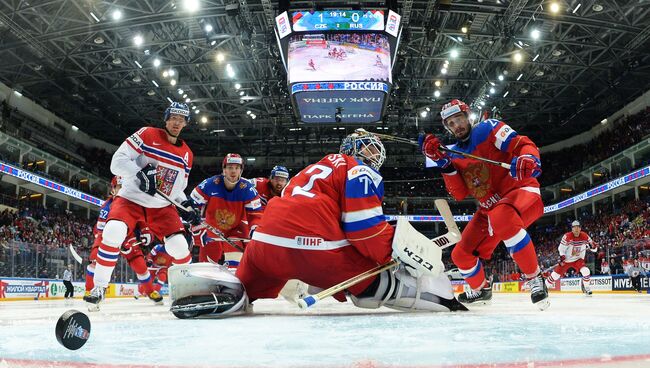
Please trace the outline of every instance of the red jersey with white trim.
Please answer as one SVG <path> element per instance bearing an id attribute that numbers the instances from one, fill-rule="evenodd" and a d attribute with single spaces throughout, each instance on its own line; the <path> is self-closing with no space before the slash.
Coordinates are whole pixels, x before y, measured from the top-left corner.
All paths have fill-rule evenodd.
<path id="1" fill-rule="evenodd" d="M 227 235 L 232 230 L 238 230 L 247 237 L 249 227 L 257 223 L 261 217 L 261 200 L 254 186 L 249 181 L 241 178 L 232 191 L 226 189 L 223 175 L 217 175 L 206 179 L 197 186 L 192 192 L 190 196 L 198 204 L 205 207 L 205 221 L 210 225 L 218 229 Z"/>
<path id="2" fill-rule="evenodd" d="M 566 257 L 565 262 L 573 262 L 585 258 L 585 254 L 588 247 L 596 248 L 597 246 L 587 233 L 581 231 L 577 237 L 571 232 L 566 233 L 562 238 L 558 250 L 560 256 L 564 255 Z"/>
<path id="3" fill-rule="evenodd" d="M 379 263 L 384 263 L 390 260 L 392 250 L 391 246 L 394 230 L 386 221 L 382 209 L 382 202 L 384 191 L 383 179 L 379 173 L 356 158 L 340 154 L 331 154 L 304 169 L 294 177 L 284 189 L 281 197 L 273 198 L 268 204 L 260 225 L 253 235 L 253 239 L 270 244 L 292 248 L 325 252 L 337 252 L 339 247 L 354 246 L 362 255 Z"/>
<path id="4" fill-rule="evenodd" d="M 272 193 L 271 188 L 270 179 L 262 177 L 257 177 L 259 178 L 250 179 L 250 181 L 255 187 L 260 197 L 261 202 L 262 206 L 262 212 L 266 207 L 269 200 L 276 196 Z"/>
<path id="5" fill-rule="evenodd" d="M 139 179 L 135 176 L 146 164 L 151 164 L 157 168 L 156 182 L 157 189 L 180 203 L 187 198 L 183 192 L 187 186 L 189 174 L 193 163 L 193 153 L 183 140 L 178 139 L 177 144 L 169 143 L 165 129 L 150 127 L 143 127 L 126 139 L 114 154 L 111 163 L 111 173 L 122 177 L 122 186 L 118 195 L 147 208 L 162 208 L 171 204 L 159 195 L 151 196 L 139 190 Z"/>
<path id="6" fill-rule="evenodd" d="M 509 171 L 499 166 L 469 158 L 456 154 L 450 153 L 453 167 L 457 170 L 451 173 L 444 173 L 443 178 L 450 194 L 457 200 L 461 200 L 470 195 L 477 199 L 481 207 L 489 209 L 505 196 L 509 192 L 517 188 L 525 188 L 533 192 L 539 193 L 539 184 L 536 178 L 527 178 L 523 180 L 516 180 L 511 176 Z M 481 122 L 473 127 L 467 140 L 447 147 L 453 149 L 478 156 L 501 162 L 510 163 L 515 156 L 530 154 L 538 158 L 540 157 L 538 148 L 528 137 L 517 134 L 513 129 L 503 122 L 495 119 L 491 119 Z"/>
<path id="7" fill-rule="evenodd" d="M 158 243 L 152 248 L 148 257 L 152 262 L 152 267 L 163 268 L 167 268 L 171 266 L 173 259 L 167 252 L 165 248 L 163 243 Z"/>

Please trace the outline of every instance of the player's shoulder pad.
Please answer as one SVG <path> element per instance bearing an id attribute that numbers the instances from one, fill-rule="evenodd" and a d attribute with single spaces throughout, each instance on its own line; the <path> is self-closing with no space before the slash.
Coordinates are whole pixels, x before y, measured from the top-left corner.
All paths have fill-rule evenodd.
<path id="1" fill-rule="evenodd" d="M 379 187 L 383 179 L 381 175 L 376 171 L 372 168 L 362 163 L 361 161 L 357 160 L 357 165 L 352 167 L 347 170 L 347 181 L 353 180 L 360 177 L 365 176 L 371 179 L 375 187 Z"/>

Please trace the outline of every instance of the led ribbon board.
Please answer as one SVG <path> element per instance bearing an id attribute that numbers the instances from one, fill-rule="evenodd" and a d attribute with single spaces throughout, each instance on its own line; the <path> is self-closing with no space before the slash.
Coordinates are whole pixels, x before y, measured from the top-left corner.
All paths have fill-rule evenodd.
<path id="1" fill-rule="evenodd" d="M 64 185 L 58 183 L 27 171 L 15 167 L 6 163 L 0 162 L 0 173 L 9 175 L 13 177 L 21 179 L 54 191 L 77 199 L 100 207 L 104 201 L 98 198 Z"/>
<path id="2" fill-rule="evenodd" d="M 588 199 L 630 183 L 650 175 L 650 166 L 648 166 L 598 186 L 580 194 L 555 204 L 544 207 L 544 214 L 552 213 L 571 206 Z M 442 216 L 407 215 L 407 219 L 412 222 L 442 222 Z M 455 221 L 460 222 L 467 222 L 471 220 L 472 215 L 454 216 Z M 392 215 L 385 215 L 388 221 L 396 220 L 402 216 Z"/>

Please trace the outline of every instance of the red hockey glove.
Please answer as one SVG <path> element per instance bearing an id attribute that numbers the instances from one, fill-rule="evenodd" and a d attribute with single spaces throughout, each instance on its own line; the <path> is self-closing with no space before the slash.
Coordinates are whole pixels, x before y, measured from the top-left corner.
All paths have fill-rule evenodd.
<path id="1" fill-rule="evenodd" d="M 527 154 L 528 155 L 517 156 L 513 157 L 511 162 L 510 175 L 516 180 L 521 180 L 532 177 L 536 178 L 540 176 L 542 171 L 541 168 L 541 163 L 539 159 L 533 155 Z"/>
<path id="2" fill-rule="evenodd" d="M 419 147 L 424 155 L 434 161 L 435 166 L 443 169 L 448 168 L 451 164 L 451 160 L 448 154 L 442 151 L 438 148 L 442 145 L 441 144 L 438 138 L 432 134 L 425 135 L 421 134 L 418 138 Z"/>
<path id="3" fill-rule="evenodd" d="M 142 243 L 138 244 L 142 246 L 147 246 L 151 244 L 153 241 L 155 237 L 153 233 L 150 229 L 149 227 L 144 227 L 146 228 L 140 229 L 140 233 L 139 240 Z"/>
<path id="4" fill-rule="evenodd" d="M 560 258 L 559 262 L 558 263 L 559 266 L 564 266 L 566 257 L 565 255 L 561 255 Z"/>

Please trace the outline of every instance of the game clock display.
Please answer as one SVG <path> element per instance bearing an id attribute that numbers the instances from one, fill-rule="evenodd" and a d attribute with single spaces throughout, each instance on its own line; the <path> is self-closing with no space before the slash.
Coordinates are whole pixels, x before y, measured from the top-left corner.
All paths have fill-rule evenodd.
<path id="1" fill-rule="evenodd" d="M 384 31 L 384 12 L 380 10 L 328 10 L 326 11 L 299 11 L 291 13 L 293 28 L 293 32 L 312 31 L 337 30 L 367 30 Z"/>

